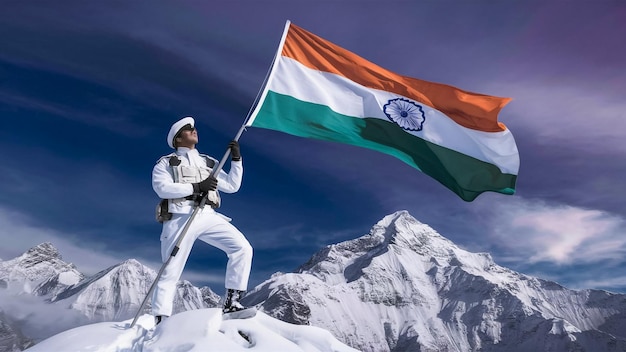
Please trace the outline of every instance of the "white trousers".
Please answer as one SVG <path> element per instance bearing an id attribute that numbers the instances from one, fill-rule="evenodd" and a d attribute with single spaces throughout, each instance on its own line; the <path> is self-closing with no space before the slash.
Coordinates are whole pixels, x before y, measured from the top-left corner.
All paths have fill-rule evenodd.
<path id="1" fill-rule="evenodd" d="M 152 299 L 152 311 L 153 315 L 171 316 L 173 308 L 173 302 L 176 291 L 176 285 L 181 275 L 194 243 L 198 239 L 224 251 L 228 257 L 225 279 L 225 288 L 246 291 L 251 268 L 253 251 L 251 246 L 243 234 L 222 215 L 217 213 L 208 206 L 198 212 L 179 247 L 177 254 L 171 258 L 170 262 L 164 270 L 155 288 Z M 163 263 L 168 259 L 185 225 L 191 214 L 174 214 L 171 220 L 164 223 L 161 238 L 161 252 Z"/>

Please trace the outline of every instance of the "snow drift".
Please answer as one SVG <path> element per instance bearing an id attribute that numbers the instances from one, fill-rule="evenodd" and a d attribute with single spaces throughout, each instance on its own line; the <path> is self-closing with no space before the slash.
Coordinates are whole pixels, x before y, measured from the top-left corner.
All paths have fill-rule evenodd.
<path id="1" fill-rule="evenodd" d="M 54 336 L 26 350 L 30 352 L 70 351 L 75 352 L 155 352 L 164 351 L 207 352 L 246 351 L 269 352 L 302 352 L 352 352 L 356 351 L 335 339 L 329 332 L 319 328 L 289 324 L 260 313 L 254 318 L 244 319 L 223 320 L 220 308 L 194 310 L 174 315 L 155 327 L 153 317 L 149 315 L 141 316 L 134 328 L 129 328 L 130 320 L 122 322 L 105 322 L 79 327 Z"/>

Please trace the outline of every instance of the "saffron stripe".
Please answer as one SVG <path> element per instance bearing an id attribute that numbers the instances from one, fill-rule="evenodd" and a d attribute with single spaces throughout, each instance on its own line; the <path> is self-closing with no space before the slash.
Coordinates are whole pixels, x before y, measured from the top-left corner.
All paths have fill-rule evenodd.
<path id="1" fill-rule="evenodd" d="M 282 50 L 281 55 L 298 61 L 311 69 L 323 71 L 341 75 L 363 86 L 395 93 L 430 106 L 448 116 L 457 123 L 467 128 L 489 132 L 503 131 L 507 128 L 497 120 L 498 112 L 512 99 L 492 96 L 461 90 L 453 86 L 421 80 L 397 74 L 370 62 L 349 51 L 311 33 L 291 23 Z"/>

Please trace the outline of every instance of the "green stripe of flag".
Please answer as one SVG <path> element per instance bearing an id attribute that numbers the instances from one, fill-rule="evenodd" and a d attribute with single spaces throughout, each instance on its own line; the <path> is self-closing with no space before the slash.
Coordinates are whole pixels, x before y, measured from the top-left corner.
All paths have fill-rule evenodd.
<path id="1" fill-rule="evenodd" d="M 297 136 L 344 143 L 376 150 L 396 157 L 435 179 L 454 192 L 465 201 L 472 201 L 480 194 L 486 191 L 492 191 L 507 194 L 513 194 L 517 175 L 502 173 L 498 167 L 450 149 L 442 147 L 405 132 L 395 123 L 375 118 L 357 118 L 336 113 L 327 106 L 302 101 L 290 96 L 269 91 L 255 119 L 251 126 L 276 130 Z"/>

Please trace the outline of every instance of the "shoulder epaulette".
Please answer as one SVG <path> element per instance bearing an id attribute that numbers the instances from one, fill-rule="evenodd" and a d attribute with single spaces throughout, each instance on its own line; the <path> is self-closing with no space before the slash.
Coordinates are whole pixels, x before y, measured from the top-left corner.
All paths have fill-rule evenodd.
<path id="1" fill-rule="evenodd" d="M 206 163 L 207 167 L 212 168 L 216 165 L 217 161 L 217 160 L 205 154 L 200 154 L 200 156 L 204 158 L 206 161 Z"/>
<path id="2" fill-rule="evenodd" d="M 169 165 L 172 166 L 177 166 L 181 164 L 181 162 L 177 155 L 173 154 L 169 159 Z"/>
<path id="3" fill-rule="evenodd" d="M 164 159 L 167 158 L 171 158 L 172 156 L 176 156 L 176 153 L 170 153 L 170 154 L 162 156 L 162 157 L 158 159 L 156 163 L 158 164 L 159 163 Z"/>

